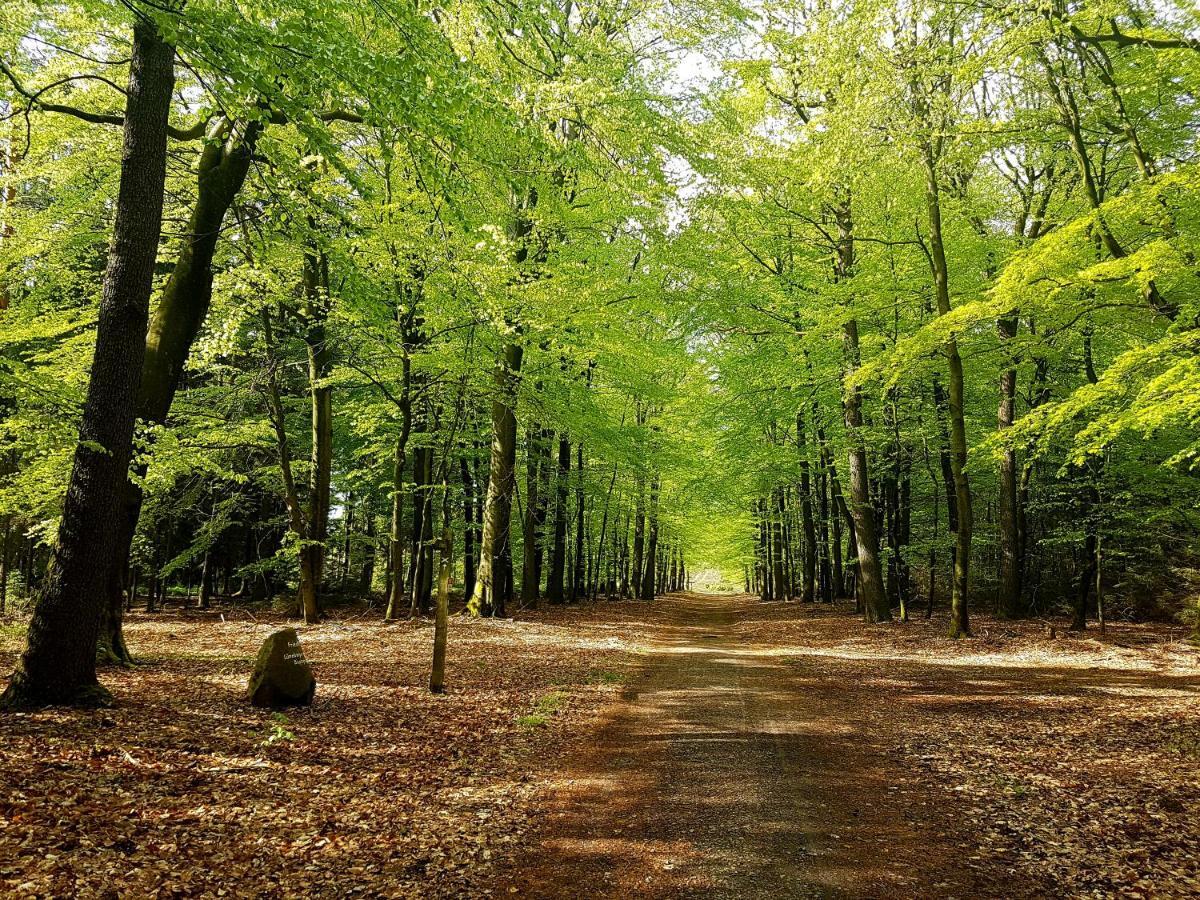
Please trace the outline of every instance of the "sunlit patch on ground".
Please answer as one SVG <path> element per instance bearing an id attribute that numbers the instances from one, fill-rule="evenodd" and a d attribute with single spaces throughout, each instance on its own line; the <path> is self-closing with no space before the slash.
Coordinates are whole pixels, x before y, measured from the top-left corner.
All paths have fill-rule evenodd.
<path id="1" fill-rule="evenodd" d="M 103 674 L 121 705 L 100 712 L 47 711 L 4 718 L 0 754 L 0 894 L 74 896 L 233 893 L 285 896 L 350 893 L 422 897 L 485 897 L 509 882 L 548 897 L 564 883 L 597 896 L 666 897 L 720 886 L 753 897 L 785 878 L 798 892 L 930 896 L 1196 896 L 1200 883 L 1200 664 L 1178 627 L 1117 625 L 1105 636 L 1049 635 L 1044 624 L 976 620 L 977 639 L 951 641 L 938 620 L 866 628 L 848 608 L 682 598 L 541 610 L 499 623 L 452 618 L 448 694 L 432 698 L 425 689 L 432 636 L 430 625 L 358 616 L 299 630 L 320 683 L 314 706 L 278 717 L 244 702 L 245 682 L 260 641 L 280 624 L 239 613 L 133 615 L 127 631 L 141 666 Z M 0 630 L 0 667 L 9 672 L 21 644 L 20 629 Z M 529 847 L 538 865 L 565 864 L 564 872 L 530 874 Z"/>
<path id="2" fill-rule="evenodd" d="M 433 633 L 426 623 L 329 622 L 299 630 L 319 682 L 315 705 L 279 716 L 249 707 L 243 695 L 258 644 L 282 621 L 252 621 L 236 609 L 207 615 L 132 616 L 127 632 L 140 666 L 101 675 L 120 702 L 115 709 L 93 713 L 50 711 L 6 717 L 0 751 L 0 894 L 71 896 L 190 894 L 334 895 L 359 887 L 371 895 L 458 897 L 485 893 L 495 862 L 512 854 L 536 809 L 540 778 L 568 741 L 586 733 L 586 722 L 598 707 L 619 693 L 637 648 L 618 630 L 580 610 L 539 612 L 535 621 L 487 622 L 452 619 L 448 694 L 434 698 L 425 691 Z M 10 672 L 22 643 L 15 629 L 0 636 L 0 667 Z M 551 694 L 560 695 L 537 728 L 522 727 L 518 720 Z"/>

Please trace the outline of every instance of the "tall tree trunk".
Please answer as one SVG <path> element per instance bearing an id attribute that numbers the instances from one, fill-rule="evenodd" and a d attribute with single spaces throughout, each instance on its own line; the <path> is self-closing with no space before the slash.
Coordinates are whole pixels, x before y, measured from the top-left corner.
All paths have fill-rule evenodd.
<path id="1" fill-rule="evenodd" d="M 953 479 L 957 524 L 951 597 L 951 637 L 970 636 L 968 601 L 970 559 L 973 527 L 972 499 L 966 468 L 968 452 L 965 421 L 965 393 L 963 365 L 956 338 L 951 337 L 945 342 L 944 349 L 949 371 L 948 407 L 950 431 L 950 462 Z M 938 317 L 950 315 L 949 276 L 943 240 L 940 198 L 936 157 L 928 146 L 924 157 L 926 173 L 926 206 L 929 223 L 929 260 L 933 277 Z"/>
<path id="2" fill-rule="evenodd" d="M 422 539 L 422 559 L 420 589 L 415 598 L 415 611 L 424 617 L 432 612 L 433 593 L 435 577 L 435 557 L 436 543 L 434 539 L 434 524 L 435 518 L 433 505 L 435 488 L 434 468 L 435 458 L 435 450 L 431 447 L 425 461 L 426 469 L 425 474 L 427 499 L 425 503 L 425 512 Z"/>
<path id="3" fill-rule="evenodd" d="M 5 516 L 3 530 L 0 534 L 0 616 L 6 615 L 8 587 L 11 556 L 11 550 L 12 516 Z"/>
<path id="4" fill-rule="evenodd" d="M 776 599 L 783 601 L 790 599 L 788 586 L 785 574 L 785 563 L 783 519 L 785 510 L 782 489 L 777 488 L 773 493 L 773 501 L 775 505 L 775 514 L 773 518 L 773 542 L 775 549 L 773 564 L 773 580 L 776 586 Z"/>
<path id="5" fill-rule="evenodd" d="M 659 534 L 658 513 L 660 484 L 657 474 L 651 480 L 649 522 L 645 566 L 641 589 L 641 600 L 647 602 L 653 600 L 657 593 L 656 576 L 657 555 Z"/>
<path id="6" fill-rule="evenodd" d="M 96 346 L 71 476 L 48 580 L 41 590 L 28 631 L 27 646 L 0 704 L 6 707 L 107 703 L 111 697 L 96 679 L 96 653 L 100 616 L 118 566 L 115 557 L 122 524 L 122 496 L 131 454 L 137 391 L 145 356 L 149 301 L 161 227 L 166 168 L 167 124 L 174 82 L 174 48 L 163 40 L 151 20 L 139 17 L 135 24 L 125 111 L 120 186 L 97 326 Z"/>
<path id="7" fill-rule="evenodd" d="M 623 534 L 621 540 L 621 588 L 620 595 L 622 599 L 633 599 L 635 592 L 633 577 L 632 533 L 633 519 L 632 508 L 627 505 L 625 509 Z"/>
<path id="8" fill-rule="evenodd" d="M 606 547 L 611 500 L 617 474 L 617 466 L 615 463 L 607 492 L 602 515 L 601 528 L 597 546 L 596 572 L 591 591 L 592 599 L 595 600 L 599 592 L 600 580 L 604 577 L 604 566 L 607 560 Z M 606 587 L 606 593 L 611 593 L 611 589 Z"/>
<path id="9" fill-rule="evenodd" d="M 773 598 L 771 588 L 771 581 L 769 571 L 769 541 L 764 502 L 760 499 L 755 501 L 754 509 L 758 534 L 758 545 L 756 549 L 756 561 L 755 570 L 758 592 L 762 602 L 771 602 Z"/>
<path id="10" fill-rule="evenodd" d="M 437 546 L 439 557 L 433 650 L 429 688 L 431 693 L 438 694 L 444 692 L 449 616 L 449 597 L 452 580 L 454 539 L 451 527 L 451 516 L 448 480 L 450 463 L 448 454 L 441 468 L 441 536 Z"/>
<path id="11" fill-rule="evenodd" d="M 205 552 L 202 563 L 197 605 L 199 609 L 210 609 L 211 602 L 213 578 L 211 550 Z"/>
<path id="12" fill-rule="evenodd" d="M 999 546 L 1000 558 L 998 600 L 998 611 L 1004 616 L 1015 619 L 1020 613 L 1021 583 L 1022 568 L 1018 500 L 1018 464 L 1015 448 L 1006 443 L 1002 450 L 999 471 Z M 1001 372 L 997 426 L 1001 433 L 1011 428 L 1014 422 L 1017 379 L 1016 367 L 1010 358 L 1008 367 Z M 1016 337 L 1018 321 L 1016 315 L 1000 317 L 997 323 L 997 330 L 1002 343 L 1009 343 Z"/>
<path id="13" fill-rule="evenodd" d="M 474 511 L 475 503 L 474 496 L 479 487 L 474 482 L 470 465 L 465 450 L 460 456 L 460 473 L 463 485 L 464 547 L 464 595 L 470 597 L 474 590 L 476 577 L 475 532 Z"/>
<path id="14" fill-rule="evenodd" d="M 306 623 L 313 623 L 321 617 L 319 593 L 323 586 L 331 495 L 332 446 L 332 404 L 331 387 L 328 382 L 332 369 L 332 353 L 327 340 L 326 325 L 329 301 L 327 260 L 323 252 L 306 253 L 304 263 L 304 338 L 308 361 L 308 375 L 311 405 L 311 436 L 312 452 L 310 470 L 308 524 L 307 540 L 301 550 L 302 557 L 307 557 L 300 570 L 312 580 L 309 589 L 303 592 L 302 612 Z"/>
<path id="15" fill-rule="evenodd" d="M 1098 486 L 1104 469 L 1098 461 L 1090 460 L 1083 465 L 1072 467 L 1074 471 L 1087 482 L 1082 494 L 1080 517 L 1085 531 L 1084 561 L 1076 593 L 1071 628 L 1075 630 L 1086 630 L 1088 598 L 1094 584 L 1098 585 L 1100 576 L 1100 543 L 1098 534 L 1097 519 L 1100 513 L 1100 495 Z M 1083 332 L 1083 350 L 1085 376 L 1089 384 L 1095 385 L 1098 379 L 1093 357 L 1092 342 L 1092 331 L 1090 325 Z"/>
<path id="16" fill-rule="evenodd" d="M 445 681 L 445 669 L 449 615 L 449 596 L 451 580 L 451 548 L 453 544 L 453 534 L 447 521 L 444 527 L 439 545 L 439 568 L 433 654 L 429 687 L 431 693 L 438 694 L 443 693 Z"/>
<path id="17" fill-rule="evenodd" d="M 266 386 L 268 410 L 275 434 L 277 451 L 290 529 L 297 540 L 304 541 L 310 532 L 292 468 L 291 451 L 286 429 L 286 421 L 277 379 L 277 361 L 274 357 L 273 332 L 269 310 L 263 310 L 262 317 L 264 338 L 268 351 Z M 298 603 L 306 622 L 315 621 L 317 613 L 316 580 L 312 565 L 312 555 L 304 552 L 303 547 L 299 555 L 299 572 Z"/>
<path id="18" fill-rule="evenodd" d="M 584 591 L 585 559 L 584 553 L 585 529 L 585 498 L 583 481 L 584 467 L 583 445 L 580 441 L 576 446 L 576 481 L 575 496 L 576 516 L 575 539 L 575 563 L 572 575 L 571 590 L 570 594 L 572 602 L 577 601 Z"/>
<path id="19" fill-rule="evenodd" d="M 165 423 L 191 350 L 212 302 L 213 260 L 225 217 L 245 182 L 262 123 L 237 123 L 222 117 L 213 122 L 198 160 L 196 200 L 177 259 L 149 322 L 137 393 L 136 417 L 150 427 Z M 138 478 L 127 481 L 121 497 L 121 513 L 114 552 L 114 569 L 106 590 L 106 607 L 99 636 L 98 653 L 102 660 L 124 664 L 132 662 L 122 632 L 122 602 L 128 575 L 131 548 L 143 501 L 140 479 L 146 472 L 146 465 L 140 462 L 135 470 Z"/>
<path id="20" fill-rule="evenodd" d="M 493 614 L 498 586 L 496 560 L 503 554 L 510 541 L 511 508 L 515 485 L 516 423 L 517 388 L 523 353 L 521 345 L 510 342 L 497 360 L 493 373 L 495 393 L 492 403 L 492 435 L 488 486 L 484 511 L 479 563 L 475 588 L 468 605 L 469 612 L 475 616 Z"/>
<path id="21" fill-rule="evenodd" d="M 541 458 L 539 446 L 542 430 L 536 423 L 528 428 L 526 434 L 526 491 L 523 521 L 523 549 L 521 595 L 522 604 L 531 608 L 537 607 L 540 584 L 538 568 L 538 557 L 540 536 L 538 526 L 538 510 L 541 503 L 539 492 L 541 474 L 539 470 Z"/>
<path id="22" fill-rule="evenodd" d="M 800 493 L 802 524 L 804 540 L 802 559 L 803 577 L 801 596 L 802 602 L 815 602 L 816 592 L 817 539 L 813 514 L 811 472 L 807 454 L 807 443 L 802 412 L 798 412 L 796 420 L 797 436 L 797 443 L 801 453 L 800 472 Z"/>
<path id="23" fill-rule="evenodd" d="M 870 494 L 870 475 L 865 441 L 862 435 L 861 393 L 857 386 L 845 386 L 842 393 L 843 417 L 849 441 L 850 508 L 857 545 L 857 574 L 856 589 L 868 622 L 878 622 L 891 620 L 890 606 L 885 593 L 879 557 L 879 541 L 875 513 Z M 845 282 L 853 276 L 856 264 L 852 209 L 848 190 L 834 209 L 838 232 L 835 278 Z M 846 381 L 851 381 L 860 363 L 858 323 L 851 317 L 843 324 L 843 341 Z"/>
<path id="24" fill-rule="evenodd" d="M 413 617 L 428 614 L 429 596 L 427 591 L 429 560 L 427 552 L 432 535 L 432 461 L 433 449 L 429 447 L 418 447 L 413 453 L 413 506 L 412 529 L 410 535 L 408 576 L 407 574 L 409 615 Z"/>
<path id="25" fill-rule="evenodd" d="M 366 520 L 365 535 L 368 541 L 367 548 L 363 561 L 359 579 L 359 589 L 362 594 L 367 595 L 371 592 L 374 580 L 375 564 L 378 547 L 375 505 L 378 496 L 373 491 L 365 498 L 363 512 Z"/>
<path id="26" fill-rule="evenodd" d="M 567 515 L 567 503 L 569 492 L 569 478 L 571 458 L 570 445 L 567 435 L 563 433 L 559 438 L 555 504 L 555 518 L 549 577 L 547 588 L 547 595 L 550 603 L 561 604 L 565 598 Z"/>
<path id="27" fill-rule="evenodd" d="M 388 538 L 388 581 L 389 587 L 385 610 L 385 620 L 392 620 L 399 617 L 405 591 L 405 578 L 403 528 L 404 516 L 404 472 L 406 461 L 406 433 L 397 442 L 393 463 L 390 524 Z"/>
<path id="28" fill-rule="evenodd" d="M 340 581 L 343 585 L 348 584 L 353 552 L 353 545 L 352 536 L 355 523 L 354 519 L 355 499 L 352 491 L 347 496 L 343 521 L 342 550 Z"/>
<path id="29" fill-rule="evenodd" d="M 645 480 L 640 471 L 637 477 L 636 490 L 633 547 L 631 578 L 633 595 L 639 594 L 644 566 L 645 544 Z"/>
<path id="30" fill-rule="evenodd" d="M 804 530 L 803 570 L 803 582 L 800 588 L 800 599 L 808 605 L 817 600 L 817 532 L 816 525 L 812 519 L 812 477 L 808 454 L 808 440 L 804 432 L 804 412 L 796 413 L 796 443 L 800 450 L 800 517 Z"/>
<path id="31" fill-rule="evenodd" d="M 823 465 L 818 471 L 816 486 L 818 501 L 818 589 L 823 602 L 831 603 L 835 600 L 832 580 L 830 536 L 831 515 L 827 465 Z M 822 462 L 828 461 L 829 451 L 822 435 L 821 442 Z"/>

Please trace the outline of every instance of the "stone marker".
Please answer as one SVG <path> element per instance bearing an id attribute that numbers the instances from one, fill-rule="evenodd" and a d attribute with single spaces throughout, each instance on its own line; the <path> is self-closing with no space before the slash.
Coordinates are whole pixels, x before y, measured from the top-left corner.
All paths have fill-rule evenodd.
<path id="1" fill-rule="evenodd" d="M 315 693 L 316 683 L 311 668 L 302 651 L 297 633 L 294 628 L 286 628 L 269 635 L 260 649 L 248 687 L 249 698 L 252 705 L 259 707 L 273 707 L 311 705 Z"/>

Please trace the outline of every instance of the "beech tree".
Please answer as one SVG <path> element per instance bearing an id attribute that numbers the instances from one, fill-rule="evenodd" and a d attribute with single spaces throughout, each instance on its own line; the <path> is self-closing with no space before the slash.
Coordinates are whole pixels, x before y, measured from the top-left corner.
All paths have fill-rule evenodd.
<path id="1" fill-rule="evenodd" d="M 51 7 L 17 0 L 0 16 L 0 605 L 33 614 L 28 650 L 8 703 L 98 700 L 94 660 L 131 663 L 121 624 L 129 609 L 268 603 L 314 627 L 337 603 L 364 602 L 389 617 L 441 615 L 439 659 L 452 659 L 453 610 L 502 617 L 525 605 L 655 597 L 703 575 L 775 602 L 851 603 L 869 624 L 942 614 L 951 635 L 969 637 L 971 613 L 1068 614 L 1079 629 L 1119 606 L 1140 615 L 1178 611 L 1196 548 L 1197 270 L 1197 13 L 1190 5 L 1085 0 L 1055 7 L 871 0 L 755 6 L 598 3 L 460 4 L 432 12 L 396 2 L 265 2 L 248 11 L 205 0 L 154 8 L 74 0 Z M 136 33 L 134 63 L 112 35 Z M 453 682 L 451 663 L 430 684 Z"/>
<path id="2" fill-rule="evenodd" d="M 112 699 L 96 678 L 95 653 L 99 616 L 120 518 L 120 500 L 132 449 L 136 390 L 141 370 L 150 295 L 162 221 L 168 123 L 174 80 L 175 49 L 163 37 L 150 9 L 135 7 L 124 115 L 120 183 L 96 329 L 96 342 L 69 482 L 48 576 L 35 601 L 26 648 L 0 703 L 9 708 L 49 704 L 104 705 Z"/>

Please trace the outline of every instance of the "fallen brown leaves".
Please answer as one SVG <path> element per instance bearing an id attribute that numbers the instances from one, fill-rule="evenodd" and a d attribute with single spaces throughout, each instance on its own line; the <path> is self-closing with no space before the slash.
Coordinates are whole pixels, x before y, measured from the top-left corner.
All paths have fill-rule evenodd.
<path id="1" fill-rule="evenodd" d="M 143 665 L 103 675 L 121 705 L 99 712 L 48 711 L 4 717 L 0 757 L 0 894 L 70 896 L 486 896 L 498 890 L 551 807 L 546 786 L 572 745 L 592 736 L 598 710 L 614 699 L 662 622 L 664 604 L 603 604 L 520 615 L 519 621 L 451 621 L 449 694 L 433 698 L 425 690 L 433 632 L 428 623 L 386 624 L 374 617 L 347 617 L 300 631 L 319 683 L 315 706 L 279 717 L 250 707 L 242 697 L 253 654 L 277 622 L 194 614 L 131 618 L 128 636 Z M 1200 659 L 1176 627 L 1118 625 L 1105 636 L 1049 635 L 1044 624 L 975 620 L 976 639 L 951 641 L 941 620 L 866 627 L 847 608 L 739 602 L 734 633 L 760 671 L 777 659 L 793 688 L 811 692 L 797 740 L 813 741 L 800 775 L 844 770 L 837 741 L 866 742 L 878 770 L 830 780 L 829 801 L 812 785 L 826 823 L 828 861 L 873 867 L 869 880 L 889 896 L 1194 896 L 1200 894 Z M 598 836 L 657 865 L 651 830 Z M 0 671 L 11 671 L 21 640 L 8 629 L 0 637 Z M 790 735 L 782 720 L 738 726 Z M 621 778 L 622 802 L 637 804 L 629 779 Z M 645 758 L 634 752 L 627 775 L 638 776 Z"/>
<path id="2" fill-rule="evenodd" d="M 452 619 L 448 694 L 436 698 L 425 691 L 432 641 L 429 623 L 386 624 L 373 617 L 332 621 L 300 631 L 319 683 L 314 706 L 278 717 L 250 707 L 243 696 L 257 646 L 280 622 L 253 621 L 233 610 L 223 622 L 214 615 L 132 616 L 128 638 L 142 664 L 129 671 L 107 671 L 101 676 L 120 701 L 115 709 L 95 712 L 49 711 L 7 716 L 0 754 L 0 894 L 100 897 L 105 896 L 241 895 L 290 896 L 465 896 L 486 894 L 495 861 L 511 854 L 529 825 L 539 775 L 599 705 L 614 694 L 635 656 L 628 628 L 600 622 L 583 610 L 537 613 L 518 622 Z M 0 645 L 0 667 L 10 672 L 21 643 L 11 632 Z"/>
<path id="3" fill-rule="evenodd" d="M 761 606 L 740 629 L 748 641 L 770 644 L 777 653 L 798 658 L 825 658 L 842 678 L 855 678 L 862 687 L 865 718 L 891 741 L 895 762 L 943 789 L 947 808 L 927 812 L 962 840 L 962 860 L 979 874 L 1023 873 L 1051 886 L 1058 896 L 1200 897 L 1200 657 L 1179 626 L 1117 624 L 1102 638 L 1094 629 L 1080 635 L 1064 631 L 1060 623 L 1053 638 L 1045 624 L 976 618 L 974 639 L 951 641 L 944 619 L 868 627 L 847 619 L 848 610 L 773 604 Z"/>

